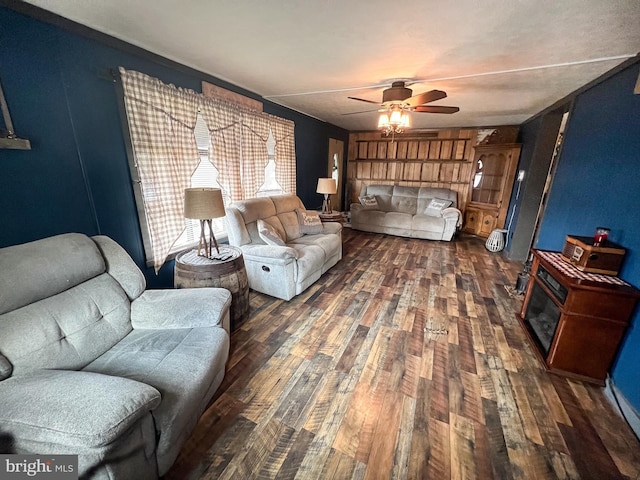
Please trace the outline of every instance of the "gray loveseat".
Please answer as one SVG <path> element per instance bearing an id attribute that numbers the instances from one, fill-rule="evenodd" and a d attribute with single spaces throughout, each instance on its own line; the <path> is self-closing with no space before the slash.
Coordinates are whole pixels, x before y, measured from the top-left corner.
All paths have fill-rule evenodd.
<path id="1" fill-rule="evenodd" d="M 457 208 L 457 193 L 452 190 L 443 188 L 415 187 L 386 185 L 371 185 L 363 187 L 360 197 L 375 197 L 374 205 L 366 206 L 361 203 L 351 203 L 351 222 L 352 228 L 363 231 L 434 240 L 441 240 L 450 241 L 457 229 L 461 226 L 462 218 L 461 212 Z M 433 206 L 438 200 L 445 200 L 439 204 L 447 207 Z M 436 202 L 432 203 L 435 198 Z"/>
<path id="2" fill-rule="evenodd" d="M 223 289 L 146 290 L 144 276 L 126 252 L 114 241 L 105 236 L 90 237 L 80 234 L 65 234 L 0 250 L 0 453 L 78 454 L 80 478 L 137 479 L 156 478 L 167 472 L 224 377 L 229 348 L 228 322 L 231 293 Z"/>
<path id="3" fill-rule="evenodd" d="M 303 234 L 300 230 L 300 226 L 296 210 L 305 210 L 304 205 L 295 194 L 256 198 L 237 202 L 226 209 L 226 218 L 228 227 L 229 243 L 242 248 L 250 289 L 285 300 L 289 300 L 307 289 L 342 258 L 342 247 L 341 224 L 334 222 L 323 223 L 320 232 L 316 234 Z M 269 245 L 260 237 L 257 224 L 260 219 L 273 227 L 284 241 L 285 245 Z"/>

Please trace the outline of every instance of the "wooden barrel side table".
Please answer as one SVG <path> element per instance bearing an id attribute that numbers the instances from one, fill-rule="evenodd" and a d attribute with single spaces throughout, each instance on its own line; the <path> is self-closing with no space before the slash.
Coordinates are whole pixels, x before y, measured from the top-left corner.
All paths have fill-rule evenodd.
<path id="1" fill-rule="evenodd" d="M 175 288 L 213 287 L 228 289 L 232 295 L 232 301 L 230 309 L 231 328 L 233 332 L 245 320 L 249 311 L 249 291 L 248 280 L 242 252 L 238 247 L 225 245 L 219 247 L 220 253 L 211 258 L 198 256 L 196 250 L 192 250 L 180 253 L 175 259 L 174 284 Z M 222 260 L 214 259 L 221 256 Z"/>

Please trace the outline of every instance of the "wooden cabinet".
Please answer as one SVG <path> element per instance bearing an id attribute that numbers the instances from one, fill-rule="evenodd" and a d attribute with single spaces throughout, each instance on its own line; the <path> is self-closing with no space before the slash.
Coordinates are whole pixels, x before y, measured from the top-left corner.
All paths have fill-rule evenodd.
<path id="1" fill-rule="evenodd" d="M 549 371 L 603 385 L 607 374 L 630 320 L 631 315 L 640 296 L 640 291 L 616 277 L 582 272 L 569 263 L 562 260 L 560 253 L 534 250 L 532 272 L 521 311 L 518 317 L 542 362 Z"/>
<path id="2" fill-rule="evenodd" d="M 504 228 L 508 208 L 520 152 L 520 144 L 500 144 L 498 145 L 479 145 L 474 147 L 473 171 L 465 216 L 464 231 L 487 238 L 495 228 Z"/>

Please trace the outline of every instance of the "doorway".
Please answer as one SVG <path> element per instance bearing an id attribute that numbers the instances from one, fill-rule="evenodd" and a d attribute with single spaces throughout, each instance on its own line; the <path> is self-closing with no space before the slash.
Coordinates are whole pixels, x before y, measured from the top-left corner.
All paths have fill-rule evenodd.
<path id="1" fill-rule="evenodd" d="M 330 198 L 331 209 L 334 210 L 341 211 L 343 188 L 342 182 L 343 170 L 344 142 L 330 137 L 329 142 L 328 165 L 327 176 L 336 180 L 337 189 L 337 193 Z"/>

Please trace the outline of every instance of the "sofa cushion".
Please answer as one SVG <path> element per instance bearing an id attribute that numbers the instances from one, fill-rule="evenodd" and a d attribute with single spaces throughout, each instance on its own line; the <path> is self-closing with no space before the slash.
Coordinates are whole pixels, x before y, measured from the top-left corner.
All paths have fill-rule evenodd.
<path id="1" fill-rule="evenodd" d="M 106 266 L 107 273 L 113 277 L 122 287 L 130 300 L 133 300 L 141 295 L 144 291 L 146 287 L 146 281 L 144 276 L 133 260 L 128 254 L 120 245 L 110 238 L 106 236 L 95 236 L 91 238 L 96 244 L 104 258 Z"/>
<path id="2" fill-rule="evenodd" d="M 292 243 L 290 246 L 296 251 L 298 256 L 297 261 L 297 283 L 303 282 L 308 277 L 317 272 L 321 272 L 326 258 L 325 249 L 318 245 L 310 244 L 306 243 Z"/>
<path id="3" fill-rule="evenodd" d="M 104 260 L 95 243 L 86 235 L 71 233 L 56 236 L 24 244 L 2 248 L 0 250 L 0 314 L 14 310 L 37 301 L 60 293 L 104 272 L 105 268 Z"/>
<path id="4" fill-rule="evenodd" d="M 440 217 L 443 210 L 451 205 L 453 201 L 437 198 L 433 198 L 427 207 L 424 212 L 425 215 L 430 216 Z"/>
<path id="5" fill-rule="evenodd" d="M 222 328 L 208 328 L 159 330 L 147 329 L 135 329 L 114 347 L 86 367 L 84 371 L 127 378 L 152 386 L 159 391 L 163 402 L 152 412 L 159 437 L 157 450 L 159 473 L 163 474 L 174 461 L 180 449 L 205 407 L 211 390 L 215 390 L 221 382 L 229 349 L 229 337 Z"/>
<path id="6" fill-rule="evenodd" d="M 452 201 L 452 206 L 457 207 L 457 192 L 453 190 L 445 188 L 423 187 L 419 187 L 418 198 L 417 213 L 423 213 L 430 203 L 433 198 L 437 198 Z"/>
<path id="7" fill-rule="evenodd" d="M 282 195 L 277 195 L 269 197 L 273 203 L 276 210 L 276 214 L 281 214 L 287 212 L 295 212 L 296 209 L 300 208 L 304 208 L 302 201 L 296 195 L 292 194 L 284 194 Z"/>
<path id="8" fill-rule="evenodd" d="M 443 234 L 445 221 L 444 218 L 427 215 L 415 215 L 412 220 L 412 229 L 415 231 L 420 231 L 434 233 L 438 233 Z"/>
<path id="9" fill-rule="evenodd" d="M 259 219 L 263 219 L 277 215 L 276 208 L 270 197 L 260 197 L 245 200 L 241 202 L 234 203 L 233 206 L 240 214 L 245 224 L 255 222 Z"/>
<path id="10" fill-rule="evenodd" d="M 157 407 L 161 402 L 160 392 L 147 384 L 116 376 L 74 371 L 41 370 L 24 375 L 12 377 L 0 383 L 0 422 L 4 433 L 23 440 L 34 441 L 43 444 L 74 445 L 79 449 L 104 445 L 113 442 L 132 426 L 136 421 Z"/>
<path id="11" fill-rule="evenodd" d="M 387 212 L 384 218 L 382 225 L 388 227 L 409 230 L 411 229 L 413 215 L 408 213 L 398 212 Z"/>
<path id="12" fill-rule="evenodd" d="M 312 234 L 318 234 L 323 232 L 323 225 L 318 212 L 316 211 L 309 211 L 302 209 L 296 209 L 297 219 L 298 217 L 299 227 L 300 233 L 305 235 Z"/>
<path id="13" fill-rule="evenodd" d="M 277 216 L 284 229 L 285 233 L 285 242 L 289 242 L 298 238 L 303 235 L 300 230 L 300 226 L 297 215 L 295 209 L 294 211 L 277 214 Z"/>
<path id="14" fill-rule="evenodd" d="M 130 303 L 124 291 L 116 280 L 108 274 L 104 273 L 70 289 L 0 316 L 0 350 L 13 366 L 13 375 L 24 374 L 36 369 L 44 368 L 55 369 L 78 369 L 83 367 L 117 343 L 131 330 L 130 315 Z"/>
<path id="15" fill-rule="evenodd" d="M 394 210 L 392 203 L 392 199 L 394 190 L 394 185 L 369 185 L 363 189 L 363 193 L 360 195 L 375 195 L 378 205 L 378 209 L 385 212 L 392 211 Z"/>
<path id="16" fill-rule="evenodd" d="M 260 237 L 266 244 L 271 245 L 284 246 L 286 245 L 281 235 L 272 224 L 260 219 L 261 220 L 257 220 L 257 225 L 258 233 Z"/>

